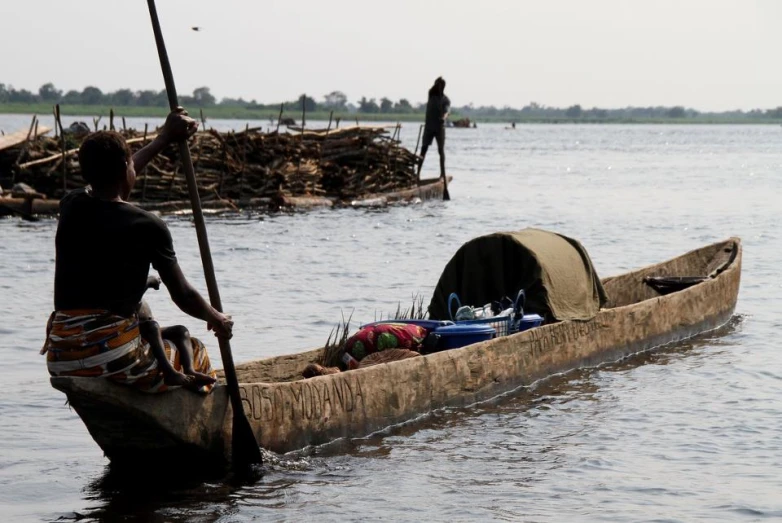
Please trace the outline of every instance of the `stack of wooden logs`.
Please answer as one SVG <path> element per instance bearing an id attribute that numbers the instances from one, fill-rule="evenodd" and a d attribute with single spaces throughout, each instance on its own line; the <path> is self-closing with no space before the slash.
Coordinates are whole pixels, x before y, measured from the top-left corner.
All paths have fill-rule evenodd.
<path id="1" fill-rule="evenodd" d="M 417 182 L 416 166 L 418 157 L 412 152 L 402 147 L 397 137 L 398 126 L 390 136 L 386 128 L 356 126 L 330 130 L 300 130 L 287 133 L 264 133 L 259 129 L 248 128 L 240 132 L 199 131 L 191 140 L 190 147 L 202 200 L 227 199 L 237 200 L 262 197 L 295 196 L 324 196 L 345 200 L 367 195 L 414 187 Z M 14 182 L 24 182 L 50 198 L 60 198 L 64 192 L 84 185 L 77 158 L 78 147 L 84 137 L 66 133 L 66 139 L 40 136 L 18 147 L 1 151 L 0 156 L 14 159 L 10 175 Z M 140 202 L 168 202 L 188 199 L 188 193 L 176 146 L 166 148 L 139 174 L 131 199 Z M 121 131 L 134 153 L 156 136 L 131 130 Z M 10 173 L 0 173 L 7 179 Z"/>

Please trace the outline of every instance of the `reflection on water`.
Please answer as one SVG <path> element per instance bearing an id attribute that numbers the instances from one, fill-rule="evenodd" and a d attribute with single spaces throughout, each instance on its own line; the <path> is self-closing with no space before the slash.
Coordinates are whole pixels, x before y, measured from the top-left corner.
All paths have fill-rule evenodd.
<path id="1" fill-rule="evenodd" d="M 0 346 L 5 393 L 0 399 L 4 436 L 0 452 L 0 515 L 7 520 L 241 521 L 247 520 L 542 521 L 738 520 L 782 517 L 780 462 L 782 447 L 782 358 L 774 341 L 780 324 L 774 306 L 782 289 L 777 203 L 782 163 L 778 128 L 759 126 L 518 126 L 514 134 L 490 125 L 448 134 L 451 201 L 372 210 L 347 209 L 290 215 L 262 215 L 248 212 L 208 218 L 210 240 L 224 303 L 237 322 L 233 348 L 238 362 L 320 346 L 344 312 L 358 324 L 408 304 L 414 292 L 429 297 L 444 265 L 462 243 L 480 234 L 529 226 L 550 228 L 577 238 L 588 248 L 599 274 L 607 276 L 675 256 L 700 245 L 738 234 L 744 241 L 742 287 L 735 319 L 717 331 L 612 364 L 559 376 L 471 408 L 441 411 L 364 439 L 346 440 L 284 456 L 265 455 L 264 475 L 251 484 L 218 475 L 179 474 L 176 480 L 151 464 L 140 464 L 136 475 L 110 468 L 76 414 L 65 406 L 63 396 L 48 385 L 44 362 L 37 354 L 51 303 L 55 221 L 0 220 Z M 190 217 L 167 217 L 184 272 L 203 290 L 198 250 Z M 213 340 L 202 326 L 181 315 L 161 292 L 149 295 L 151 306 L 166 323 L 186 323 L 197 337 Z M 402 140 L 414 147 L 417 126 L 403 126 Z M 435 161 L 423 175 L 435 174 Z"/>

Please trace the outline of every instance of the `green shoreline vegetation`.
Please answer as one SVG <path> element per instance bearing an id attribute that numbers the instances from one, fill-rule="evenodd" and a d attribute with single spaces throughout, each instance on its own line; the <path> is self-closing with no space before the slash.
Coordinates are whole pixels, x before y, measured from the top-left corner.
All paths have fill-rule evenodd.
<path id="1" fill-rule="evenodd" d="M 358 122 L 424 122 L 425 103 L 413 104 L 405 98 L 396 102 L 384 97 L 379 100 L 363 97 L 355 103 L 349 103 L 346 95 L 341 90 L 325 94 L 321 102 L 303 94 L 293 101 L 273 104 L 261 104 L 253 100 L 225 98 L 218 101 L 208 87 L 199 87 L 189 96 L 180 96 L 180 102 L 197 118 L 202 111 L 206 119 L 264 120 L 275 127 L 283 106 L 282 116 L 299 123 L 304 109 L 307 120 L 327 121 L 331 117 L 340 119 L 342 125 Z M 533 102 L 521 108 L 464 105 L 452 107 L 450 121 L 468 118 L 470 122 L 487 123 L 543 123 L 596 124 L 601 123 L 624 124 L 782 124 L 782 107 L 747 111 L 701 112 L 680 106 L 668 107 L 629 107 L 616 109 L 584 108 L 577 104 L 566 108 L 547 107 Z M 60 104 L 61 114 L 72 116 L 107 117 L 112 109 L 116 117 L 163 117 L 168 113 L 165 91 L 119 89 L 114 92 L 104 93 L 96 87 L 88 86 L 80 92 L 74 90 L 63 92 L 50 83 L 44 84 L 36 94 L 24 89 L 18 90 L 0 82 L 0 114 L 52 114 L 54 104 Z"/>

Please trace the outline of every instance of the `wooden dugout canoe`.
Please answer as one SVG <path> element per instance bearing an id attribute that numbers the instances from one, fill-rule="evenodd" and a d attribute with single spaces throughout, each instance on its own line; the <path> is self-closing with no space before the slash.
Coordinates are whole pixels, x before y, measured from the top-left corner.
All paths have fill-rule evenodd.
<path id="1" fill-rule="evenodd" d="M 729 321 L 734 311 L 740 284 L 742 252 L 740 239 L 732 238 L 697 249 L 668 261 L 602 280 L 610 301 L 592 320 L 559 322 L 458 349 L 306 380 L 299 376 L 306 364 L 317 359 L 320 349 L 245 363 L 236 367 L 246 413 L 263 448 L 282 453 L 347 437 L 361 437 L 443 407 L 460 407 L 482 401 L 561 372 L 615 360 L 717 328 Z M 159 395 L 149 395 L 101 379 L 53 377 L 51 383 L 66 396 L 108 458 L 119 463 L 158 454 L 165 457 L 198 455 L 220 462 L 230 459 L 231 412 L 225 386 L 219 386 L 206 398 L 181 389 Z M 644 280 L 650 277 L 691 277 L 688 287 L 662 296 Z"/>

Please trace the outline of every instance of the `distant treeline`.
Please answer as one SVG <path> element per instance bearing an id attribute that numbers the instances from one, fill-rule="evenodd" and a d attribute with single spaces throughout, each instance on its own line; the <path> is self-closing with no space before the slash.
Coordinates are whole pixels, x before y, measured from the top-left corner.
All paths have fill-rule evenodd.
<path id="1" fill-rule="evenodd" d="M 465 117 L 474 120 L 535 121 L 625 121 L 670 119 L 685 120 L 723 119 L 732 121 L 782 119 L 782 106 L 771 109 L 754 109 L 750 111 L 701 112 L 681 106 L 630 107 L 614 109 L 600 108 L 585 108 L 578 104 L 565 108 L 550 107 L 533 102 L 521 108 L 464 105 L 452 107 L 452 119 Z M 97 87 L 89 86 L 80 91 L 73 90 L 65 91 L 56 88 L 52 82 L 41 86 L 36 93 L 0 83 L 0 104 L 11 104 L 18 105 L 43 103 L 82 106 L 164 108 L 169 105 L 165 91 L 121 89 L 105 93 Z M 379 99 L 362 97 L 354 103 L 348 101 L 348 97 L 342 91 L 333 91 L 323 96 L 320 101 L 304 94 L 293 100 L 282 102 L 284 112 L 328 113 L 332 111 L 339 114 L 389 115 L 389 119 L 394 119 L 393 115 L 415 115 L 425 113 L 426 102 L 414 103 L 404 98 L 397 101 L 384 97 Z M 218 101 L 208 87 L 198 87 L 191 94 L 179 97 L 181 105 L 191 109 L 217 108 L 274 112 L 279 111 L 281 103 L 263 104 L 238 98 L 223 98 Z"/>

